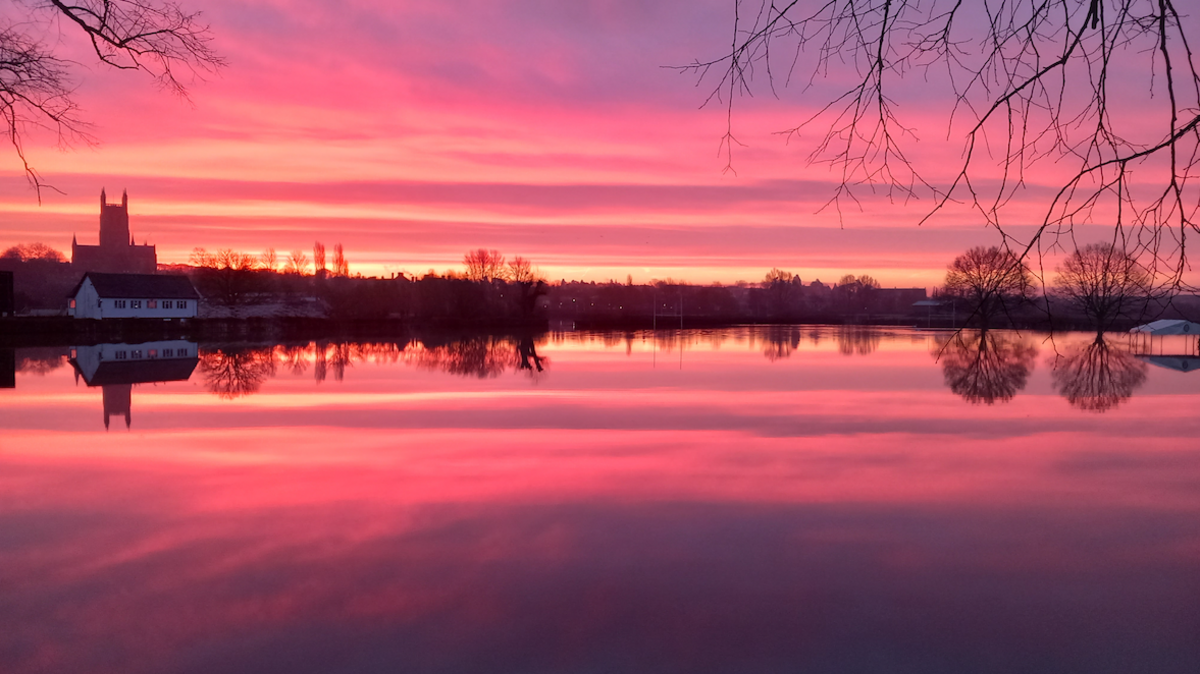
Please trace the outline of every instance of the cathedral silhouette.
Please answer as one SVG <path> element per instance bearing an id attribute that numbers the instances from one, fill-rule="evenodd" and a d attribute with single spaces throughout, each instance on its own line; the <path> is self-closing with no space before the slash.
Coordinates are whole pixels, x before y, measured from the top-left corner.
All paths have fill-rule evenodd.
<path id="1" fill-rule="evenodd" d="M 100 217 L 99 245 L 80 245 L 73 236 L 72 247 L 72 265 L 77 272 L 133 273 L 152 274 L 157 273 L 157 259 L 155 245 L 136 245 L 130 233 L 127 192 L 123 192 L 120 204 L 108 204 L 103 188 L 100 197 L 101 210 Z"/>

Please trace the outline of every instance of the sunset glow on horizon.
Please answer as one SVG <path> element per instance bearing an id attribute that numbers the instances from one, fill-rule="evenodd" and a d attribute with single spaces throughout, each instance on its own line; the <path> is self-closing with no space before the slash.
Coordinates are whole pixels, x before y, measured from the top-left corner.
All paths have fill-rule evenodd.
<path id="1" fill-rule="evenodd" d="M 227 68 L 191 85 L 188 102 L 160 90 L 144 75 L 100 67 L 78 68 L 77 99 L 98 145 L 77 142 L 60 152 L 51 136 L 31 131 L 24 146 L 30 161 L 49 186 L 37 198 L 11 149 L 0 164 L 0 246 L 41 241 L 69 253 L 72 236 L 87 244 L 96 242 L 100 189 L 112 198 L 128 189 L 132 232 L 138 242 L 157 244 L 160 264 L 184 264 L 195 247 L 249 252 L 310 250 L 315 241 L 344 244 L 351 271 L 369 276 L 460 269 L 464 251 L 481 247 L 530 258 L 547 279 L 636 282 L 670 278 L 696 283 L 758 282 L 773 266 L 828 283 L 845 274 L 871 274 L 887 287 L 939 286 L 949 262 L 968 247 L 1000 243 L 1000 235 L 964 206 L 955 206 L 919 225 L 934 205 L 930 198 L 910 201 L 862 186 L 858 208 L 828 206 L 841 175 L 826 165 L 806 165 L 811 137 L 776 135 L 819 107 L 830 84 L 820 84 L 810 97 L 799 87 L 740 100 L 735 108 L 733 171 L 723 171 L 724 111 L 719 103 L 701 108 L 712 84 L 665 67 L 716 55 L 727 41 L 732 9 L 728 0 L 647 3 L 622 1 L 568 3 L 408 2 L 216 2 L 201 6 Z M 898 102 L 915 133 L 914 158 L 937 180 L 950 180 L 960 148 L 957 137 L 946 138 L 947 110 L 916 96 Z M 1056 183 L 1053 166 L 1025 176 L 1026 187 L 1009 210 L 1017 236 L 1031 234 Z M 63 26 L 63 48 L 86 64 L 86 46 Z M 1080 228 L 1081 237 L 1102 236 L 1107 225 Z"/>

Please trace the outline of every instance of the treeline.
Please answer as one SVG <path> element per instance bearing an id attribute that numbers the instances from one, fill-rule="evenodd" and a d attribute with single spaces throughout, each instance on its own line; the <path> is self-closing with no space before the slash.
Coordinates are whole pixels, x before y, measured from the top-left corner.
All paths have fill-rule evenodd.
<path id="1" fill-rule="evenodd" d="M 331 268 L 326 268 L 323 245 L 314 246 L 314 264 L 309 267 L 307 254 L 294 250 L 282 264 L 271 265 L 273 250 L 256 256 L 229 250 L 210 253 L 200 248 L 192 253 L 192 265 L 176 269 L 190 276 L 200 293 L 210 303 L 209 314 L 235 317 L 296 315 L 351 320 L 397 319 L 451 326 L 519 326 L 545 323 L 544 303 L 538 303 L 547 287 L 528 260 L 518 257 L 508 261 L 497 252 L 482 249 L 465 254 L 463 272 L 431 273 L 416 279 L 398 273 L 390 278 L 351 276 L 342 247 L 335 245 Z"/>
<path id="2" fill-rule="evenodd" d="M 816 280 L 805 284 L 796 274 L 773 268 L 760 283 L 732 285 L 695 285 L 669 280 L 643 285 L 609 283 L 562 282 L 548 289 L 548 313 L 551 318 L 586 324 L 660 324 L 664 327 L 698 321 L 716 323 L 760 322 L 765 323 L 871 321 L 894 322 L 912 318 L 912 303 L 927 299 L 924 288 L 886 289 L 869 276 L 846 275 L 832 285 Z"/>
<path id="3" fill-rule="evenodd" d="M 1088 328 L 1099 331 L 1122 329 L 1158 318 L 1200 318 L 1200 306 L 1195 295 L 1181 294 L 1182 284 L 1178 274 L 1172 273 L 1161 279 L 1153 263 L 1143 263 L 1138 255 L 1115 243 L 1094 243 L 1075 248 L 1046 278 L 1037 278 L 1017 252 L 1001 247 L 975 247 L 960 255 L 949 265 L 943 286 L 935 293 L 941 316 L 950 311 L 956 315 L 955 323 L 982 327 L 1017 327 L 1033 323 L 1047 327 Z"/>
<path id="4" fill-rule="evenodd" d="M 12 245 L 0 255 L 0 271 L 12 272 L 14 281 L 14 310 L 19 314 L 37 311 L 55 311 L 65 307 L 66 296 L 78 280 L 64 254 L 42 243 Z"/>

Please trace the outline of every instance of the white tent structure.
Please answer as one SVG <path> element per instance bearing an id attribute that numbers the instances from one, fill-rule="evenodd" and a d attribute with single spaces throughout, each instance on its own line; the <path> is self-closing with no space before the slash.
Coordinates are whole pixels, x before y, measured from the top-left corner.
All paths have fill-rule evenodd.
<path id="1" fill-rule="evenodd" d="M 1194 371 L 1200 363 L 1200 323 L 1176 319 L 1162 319 L 1130 329 L 1130 335 L 1136 342 L 1135 347 L 1136 355 L 1153 364 L 1186 372 Z M 1172 350 L 1180 353 L 1167 353 L 1166 344 L 1169 338 L 1174 343 Z M 1155 348 L 1155 338 L 1159 338 L 1157 352 Z"/>
<path id="2" fill-rule="evenodd" d="M 1131 329 L 1130 333 L 1140 333 L 1152 336 L 1185 335 L 1195 335 L 1200 336 L 1200 324 L 1184 320 L 1164 319 L 1141 325 Z"/>

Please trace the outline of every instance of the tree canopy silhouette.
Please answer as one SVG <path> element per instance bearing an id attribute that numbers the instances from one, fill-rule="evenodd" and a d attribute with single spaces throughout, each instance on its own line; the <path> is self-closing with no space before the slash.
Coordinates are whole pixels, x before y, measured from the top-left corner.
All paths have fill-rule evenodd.
<path id="1" fill-rule="evenodd" d="M 840 177 L 828 204 L 839 209 L 865 189 L 882 190 L 892 198 L 931 197 L 926 218 L 953 203 L 966 203 L 1022 259 L 1072 235 L 1077 224 L 1108 222 L 1132 255 L 1177 287 L 1187 266 L 1186 239 L 1199 231 L 1196 218 L 1200 196 L 1195 177 L 1200 166 L 1200 74 L 1191 40 L 1200 18 L 1181 14 L 1179 0 L 976 0 L 758 0 L 732 0 L 735 11 L 730 46 L 715 57 L 679 67 L 714 85 L 707 102 L 727 106 L 727 129 L 722 143 L 729 169 L 735 144 L 732 110 L 736 99 L 763 89 L 778 95 L 781 85 L 798 82 L 816 108 L 782 133 L 806 141 L 809 163 L 829 164 Z M 960 159 L 946 172 L 945 151 L 933 152 L 927 165 L 912 151 L 918 130 L 901 119 L 900 98 L 919 81 L 922 101 L 940 102 L 948 141 L 958 145 Z M 1037 230 L 1018 237 L 1012 222 L 1030 223 L 1017 194 L 1036 182 Z"/>
<path id="2" fill-rule="evenodd" d="M 44 3 L 12 3 L 5 18 L 0 18 L 0 113 L 8 140 L 13 146 L 30 183 L 39 191 L 45 184 L 28 160 L 23 141 L 31 129 L 48 129 L 63 145 L 75 141 L 91 142 L 73 95 L 75 87 L 72 74 L 75 66 L 81 65 L 59 55 L 59 50 L 65 50 L 61 32 L 79 31 L 89 43 L 96 61 L 119 70 L 137 70 L 151 75 L 160 86 L 186 97 L 186 84 L 199 73 L 217 70 L 224 62 L 210 47 L 212 37 L 199 12 L 189 11 L 171 0 L 49 0 Z"/>
<path id="3" fill-rule="evenodd" d="M 1030 269 L 1011 251 L 994 246 L 989 248 L 975 247 L 960 255 L 949 265 L 943 287 L 946 296 L 965 303 L 968 309 L 986 326 L 993 317 L 1006 309 L 1014 307 L 1017 302 L 1025 298 L 1034 281 Z"/>
<path id="4" fill-rule="evenodd" d="M 1092 244 L 1077 249 L 1059 266 L 1054 283 L 1055 291 L 1084 313 L 1093 323 L 1096 329 L 1102 331 L 1109 327 L 1114 320 L 1134 314 L 1137 310 L 1146 308 L 1152 289 L 1152 277 L 1135 259 L 1122 249 L 1111 244 Z"/>

